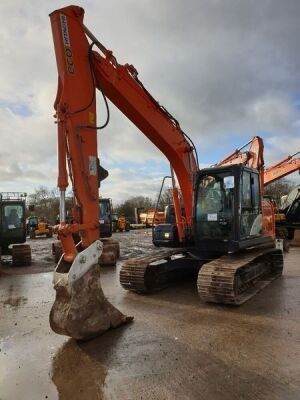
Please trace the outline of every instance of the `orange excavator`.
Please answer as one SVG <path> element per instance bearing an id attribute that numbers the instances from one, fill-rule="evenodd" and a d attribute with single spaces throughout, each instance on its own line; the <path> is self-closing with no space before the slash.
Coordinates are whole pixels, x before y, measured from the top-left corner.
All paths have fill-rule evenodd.
<path id="1" fill-rule="evenodd" d="M 248 167 L 260 168 L 262 180 L 265 187 L 270 184 L 292 173 L 300 170 L 300 151 L 283 159 L 267 168 L 263 164 L 263 145 L 262 140 L 256 136 L 249 142 L 226 157 L 221 161 L 215 164 L 214 166 L 230 165 L 235 164 L 242 164 L 250 166 Z M 251 147 L 247 150 L 243 151 L 247 146 Z"/>
<path id="2" fill-rule="evenodd" d="M 221 166 L 199 170 L 197 153 L 193 142 L 181 128 L 178 122 L 146 89 L 139 79 L 137 70 L 131 65 L 120 65 L 112 53 L 102 45 L 83 23 L 84 10 L 74 5 L 54 11 L 50 16 L 58 71 L 58 89 L 55 106 L 58 129 L 58 160 L 59 170 L 58 185 L 61 194 L 60 223 L 56 228 L 64 252 L 55 270 L 54 281 L 56 296 L 50 315 L 50 323 L 53 331 L 79 339 L 87 339 L 131 320 L 110 304 L 104 296 L 100 285 L 100 268 L 98 262 L 102 249 L 99 233 L 98 207 L 99 167 L 97 152 L 97 130 L 105 128 L 109 119 L 108 97 L 170 161 L 173 186 L 172 194 L 176 220 L 176 233 L 180 247 L 176 249 L 164 249 L 156 256 L 129 260 L 124 263 L 120 272 L 120 282 L 125 289 L 140 293 L 152 292 L 165 286 L 176 277 L 186 273 L 198 271 L 198 293 L 203 300 L 220 303 L 241 304 L 272 280 L 281 275 L 283 266 L 282 251 L 275 248 L 274 214 L 272 204 L 263 198 L 262 152 L 254 163 Z M 68 182 L 68 171 L 73 188 L 76 204 L 73 210 L 73 224 L 66 224 L 64 212 L 64 195 Z M 107 119 L 103 125 L 96 126 L 96 88 L 102 93 L 106 107 Z M 75 231 L 80 233 L 81 241 L 76 247 L 72 235 Z"/>
<path id="3" fill-rule="evenodd" d="M 267 168 L 265 168 L 264 173 L 264 182 L 265 186 L 292 173 L 297 171 L 300 170 L 300 151 L 292 155 L 290 155 L 278 162 Z"/>
<path id="4" fill-rule="evenodd" d="M 279 208 L 274 199 L 273 204 L 275 212 L 275 217 L 276 237 L 282 239 L 284 244 L 284 250 L 289 251 L 289 244 L 288 240 L 292 240 L 294 237 L 295 230 L 299 229 L 299 200 L 295 195 L 295 199 L 290 206 L 283 209 Z M 300 170 L 300 152 L 295 153 L 295 154 L 288 156 L 270 167 L 265 169 L 264 176 L 264 184 L 266 186 L 292 173 Z"/>

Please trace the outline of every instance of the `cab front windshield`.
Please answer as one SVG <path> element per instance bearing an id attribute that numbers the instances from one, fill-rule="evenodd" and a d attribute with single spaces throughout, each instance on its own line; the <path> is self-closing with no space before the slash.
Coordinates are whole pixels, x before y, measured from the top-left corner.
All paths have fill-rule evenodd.
<path id="1" fill-rule="evenodd" d="M 4 207 L 3 220 L 3 224 L 4 230 L 12 230 L 23 227 L 22 226 L 23 218 L 24 214 L 22 206 L 17 204 L 13 204 L 9 205 L 5 205 Z"/>
<path id="2" fill-rule="evenodd" d="M 225 172 L 212 175 L 205 175 L 200 179 L 198 189 L 196 211 L 196 217 L 199 233 L 201 237 L 212 238 L 220 237 L 225 238 L 229 238 L 232 228 L 233 205 L 234 199 L 234 191 L 235 183 L 234 176 L 230 175 L 230 172 Z"/>
<path id="3" fill-rule="evenodd" d="M 198 203 L 197 201 L 199 215 L 224 212 L 230 210 L 231 210 L 233 201 L 234 177 L 227 175 L 223 173 L 212 176 L 206 175 L 200 180 L 198 194 Z"/>

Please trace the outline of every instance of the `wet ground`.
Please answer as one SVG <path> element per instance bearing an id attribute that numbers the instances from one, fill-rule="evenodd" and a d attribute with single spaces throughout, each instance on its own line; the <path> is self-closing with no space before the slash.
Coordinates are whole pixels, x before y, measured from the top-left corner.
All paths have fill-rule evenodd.
<path id="1" fill-rule="evenodd" d="M 54 260 L 52 254 L 52 244 L 55 240 L 55 238 L 51 239 L 45 237 L 41 237 L 37 239 L 31 239 L 27 238 L 26 244 L 30 245 L 32 253 L 32 264 L 29 268 L 28 266 L 22 267 L 12 267 L 12 259 L 10 255 L 2 256 L 2 262 L 0 265 L 0 275 L 16 275 L 31 274 L 45 272 L 53 271 L 54 265 Z"/>
<path id="2" fill-rule="evenodd" d="M 71 399 L 133 399 L 214 399 L 218 400 L 253 399 L 300 399 L 300 248 L 293 247 L 285 257 L 285 268 L 283 277 L 274 282 L 249 302 L 238 308 L 204 304 L 199 301 L 195 282 L 186 282 L 150 296 L 140 296 L 123 291 L 118 282 L 118 268 L 102 269 L 102 286 L 109 300 L 122 311 L 135 317 L 134 323 L 109 332 L 98 338 L 86 343 L 79 343 L 53 333 L 48 326 L 48 316 L 54 297 L 54 292 L 51 285 L 52 273 L 38 272 L 38 265 L 26 269 L 26 274 L 22 274 L 22 269 L 5 271 L 12 267 L 6 266 L 0 280 L 0 400 Z M 121 240 L 121 258 L 157 251 L 150 244 L 150 230 L 116 234 Z M 50 257 L 41 268 L 46 271 L 53 268 L 50 253 L 51 239 L 39 240 L 32 244 L 41 251 L 37 257 Z"/>

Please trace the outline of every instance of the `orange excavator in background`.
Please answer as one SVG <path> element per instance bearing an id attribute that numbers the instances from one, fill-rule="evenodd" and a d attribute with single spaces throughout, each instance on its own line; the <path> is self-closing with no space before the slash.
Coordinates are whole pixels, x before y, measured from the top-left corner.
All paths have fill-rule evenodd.
<path id="1" fill-rule="evenodd" d="M 283 240 L 284 251 L 289 251 L 289 240 L 294 240 L 295 231 L 300 229 L 300 198 L 298 189 L 296 187 L 294 192 L 298 192 L 289 205 L 282 207 L 274 200 L 273 201 L 275 216 L 275 227 L 276 237 Z M 264 176 L 264 184 L 266 186 L 290 174 L 300 170 L 300 150 L 294 154 L 289 156 L 274 164 L 270 167 L 265 169 Z M 293 197 L 289 195 L 286 197 Z"/>
<path id="2" fill-rule="evenodd" d="M 221 161 L 212 166 L 222 166 L 227 165 L 242 164 L 250 166 L 256 165 L 260 165 L 261 179 L 263 179 L 263 183 L 264 187 L 272 183 L 297 171 L 300 171 L 300 156 L 296 157 L 300 152 L 290 155 L 278 162 L 269 167 L 266 168 L 259 159 L 262 155 L 263 151 L 263 145 L 259 137 L 256 136 L 250 141 L 240 148 L 236 150 Z M 247 146 L 251 146 L 248 150 L 244 150 Z"/>
<path id="3" fill-rule="evenodd" d="M 241 164 L 246 165 L 251 168 L 259 169 L 260 173 L 264 166 L 264 162 L 263 155 L 264 147 L 262 139 L 258 136 L 254 136 L 251 140 L 244 145 L 237 149 L 227 156 L 222 160 L 212 166 L 213 167 L 218 167 L 228 165 L 232 165 Z M 244 150 L 248 147 L 249 145 L 249 150 Z M 259 175 L 263 178 L 262 174 Z"/>
<path id="4" fill-rule="evenodd" d="M 299 199 L 295 195 L 295 200 L 288 206 L 281 209 L 278 205 L 275 200 L 272 199 L 275 213 L 275 217 L 276 237 L 282 239 L 284 244 L 284 248 L 287 252 L 289 249 L 289 244 L 288 240 L 293 240 L 295 231 L 299 229 L 300 216 L 299 209 Z M 295 153 L 295 154 L 288 156 L 270 167 L 265 169 L 264 176 L 264 184 L 266 186 L 292 173 L 300 170 L 300 152 Z"/>
<path id="5" fill-rule="evenodd" d="M 274 182 L 292 173 L 300 170 L 300 151 L 292 155 L 290 155 L 269 167 L 264 167 L 263 172 L 261 175 L 263 179 L 263 183 L 265 187 L 269 184 Z M 260 152 L 261 154 L 259 139 L 258 137 L 254 137 L 253 139 L 240 148 L 236 150 L 221 161 L 215 164 L 214 166 L 228 165 L 233 164 L 242 164 L 251 166 L 257 164 L 257 158 L 260 157 Z M 248 151 L 243 151 L 249 144 L 250 147 Z"/>
<path id="6" fill-rule="evenodd" d="M 261 163 L 261 176 L 263 179 L 263 183 L 264 187 L 300 169 L 300 158 L 296 157 L 300 152 L 298 152 L 290 156 L 288 156 L 270 167 L 266 168 Z M 231 164 L 237 164 L 241 163 L 245 165 L 256 163 L 260 153 L 262 154 L 262 144 L 260 142 L 258 137 L 254 137 L 249 143 L 236 150 L 224 159 L 216 164 L 214 165 L 217 166 Z M 288 239 L 292 239 L 294 231 L 294 229 L 290 227 L 292 221 L 289 221 L 289 225 L 287 224 L 285 212 L 281 211 L 277 205 L 275 200 L 271 198 L 268 199 L 273 203 L 275 222 L 275 230 L 276 238 L 283 240 L 283 249 L 288 252 L 289 246 Z M 243 151 L 247 145 L 251 145 L 248 151 Z M 297 225 L 297 221 L 294 221 L 294 224 Z"/>
<path id="7" fill-rule="evenodd" d="M 138 78 L 138 73 L 132 65 L 120 65 L 111 51 L 107 50 L 83 24 L 84 10 L 73 5 L 53 12 L 50 16 L 58 71 L 58 89 L 55 106 L 58 129 L 58 160 L 59 170 L 58 185 L 61 194 L 60 225 L 56 227 L 64 252 L 55 270 L 54 281 L 56 296 L 50 315 L 50 325 L 55 332 L 68 335 L 77 339 L 85 339 L 98 335 L 106 330 L 131 320 L 111 305 L 103 295 L 100 282 L 100 270 L 98 262 L 103 247 L 99 239 L 98 194 L 100 169 L 97 153 L 97 130 L 105 127 L 109 120 L 108 97 L 170 161 L 173 186 L 172 192 L 176 221 L 176 232 L 179 249 L 164 249 L 156 256 L 140 258 L 126 261 L 120 270 L 120 282 L 125 289 L 140 293 L 147 293 L 161 289 L 176 277 L 186 273 L 198 273 L 198 293 L 203 300 L 237 305 L 241 304 L 272 280 L 281 275 L 283 266 L 282 251 L 275 248 L 274 214 L 272 204 L 263 198 L 263 177 L 261 171 L 263 163 L 263 147 L 261 138 L 256 138 L 261 150 L 257 159 L 246 164 L 227 165 L 199 170 L 197 153 L 193 142 L 181 128 L 177 120 L 153 98 Z M 64 212 L 64 195 L 68 182 L 67 165 L 76 201 L 73 211 L 73 224 L 66 224 Z M 106 107 L 107 119 L 103 126 L 97 126 L 95 92 L 96 87 L 102 93 Z M 81 234 L 81 241 L 76 247 L 72 235 L 75 231 Z M 93 51 L 96 46 L 100 52 Z"/>
<path id="8" fill-rule="evenodd" d="M 278 162 L 267 168 L 265 168 L 264 173 L 264 185 L 267 186 L 267 185 L 292 173 L 300 170 L 300 151 L 292 155 L 290 155 Z"/>

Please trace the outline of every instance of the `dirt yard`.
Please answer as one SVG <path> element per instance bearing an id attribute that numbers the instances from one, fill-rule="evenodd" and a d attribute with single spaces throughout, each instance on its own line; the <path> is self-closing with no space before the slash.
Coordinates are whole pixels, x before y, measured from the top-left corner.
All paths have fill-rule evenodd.
<path id="1" fill-rule="evenodd" d="M 135 316 L 134 322 L 86 343 L 78 343 L 65 337 L 54 334 L 49 327 L 48 318 L 54 295 L 51 281 L 54 264 L 51 254 L 51 239 L 31 240 L 34 262 L 32 267 L 12 268 L 8 262 L 1 267 L 0 286 L 0 400 L 36 400 L 46 399 L 77 400 L 120 399 L 197 400 L 252 400 L 256 399 L 285 400 L 300 399 L 300 247 L 293 247 L 285 257 L 285 265 L 283 277 L 274 282 L 249 302 L 238 308 L 204 304 L 197 297 L 196 282 L 188 281 L 149 296 L 141 296 L 124 291 L 119 285 L 118 272 L 123 259 L 133 256 L 152 253 L 158 251 L 151 245 L 151 229 L 113 235 L 121 241 L 121 258 L 116 268 L 108 267 L 102 270 L 102 286 L 109 300 L 126 314 Z"/>

